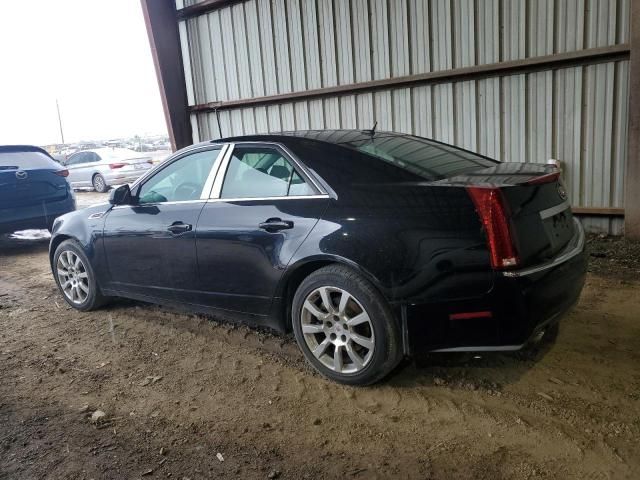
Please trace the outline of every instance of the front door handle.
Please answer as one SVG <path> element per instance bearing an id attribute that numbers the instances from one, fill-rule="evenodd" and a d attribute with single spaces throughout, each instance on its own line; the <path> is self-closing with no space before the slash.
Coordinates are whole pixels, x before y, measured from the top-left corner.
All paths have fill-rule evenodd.
<path id="1" fill-rule="evenodd" d="M 192 225 L 190 224 L 186 224 L 179 222 L 175 222 L 166 229 L 173 234 L 179 234 L 187 232 L 192 230 Z"/>
<path id="2" fill-rule="evenodd" d="M 283 220 L 279 218 L 270 218 L 265 221 L 259 224 L 259 228 L 260 228 L 269 232 L 273 232 L 281 230 L 289 229 L 293 228 L 294 224 L 292 221 Z"/>

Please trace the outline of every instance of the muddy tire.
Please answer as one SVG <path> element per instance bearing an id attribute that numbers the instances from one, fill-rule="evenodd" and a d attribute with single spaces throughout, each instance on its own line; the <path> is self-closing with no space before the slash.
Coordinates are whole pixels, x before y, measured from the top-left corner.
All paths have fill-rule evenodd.
<path id="1" fill-rule="evenodd" d="M 323 375 L 337 382 L 352 385 L 367 385 L 377 382 L 389 374 L 402 358 L 401 338 L 399 325 L 385 299 L 368 280 L 356 272 L 344 266 L 335 265 L 322 268 L 314 272 L 303 281 L 295 293 L 292 306 L 292 320 L 294 333 L 298 344 L 310 364 Z"/>
<path id="2" fill-rule="evenodd" d="M 77 310 L 86 311 L 94 310 L 105 304 L 107 299 L 102 294 L 97 283 L 95 274 L 88 259 L 79 244 L 73 240 L 65 240 L 56 249 L 53 259 L 53 271 L 56 282 L 63 297 L 68 304 Z"/>

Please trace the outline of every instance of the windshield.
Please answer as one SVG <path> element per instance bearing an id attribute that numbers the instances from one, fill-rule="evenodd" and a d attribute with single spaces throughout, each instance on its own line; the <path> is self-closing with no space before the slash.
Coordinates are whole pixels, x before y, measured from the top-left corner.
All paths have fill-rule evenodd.
<path id="1" fill-rule="evenodd" d="M 376 135 L 371 137 L 341 144 L 355 149 L 411 172 L 429 180 L 446 178 L 476 170 L 494 166 L 497 162 L 467 151 L 459 149 L 418 137 L 398 135 Z"/>

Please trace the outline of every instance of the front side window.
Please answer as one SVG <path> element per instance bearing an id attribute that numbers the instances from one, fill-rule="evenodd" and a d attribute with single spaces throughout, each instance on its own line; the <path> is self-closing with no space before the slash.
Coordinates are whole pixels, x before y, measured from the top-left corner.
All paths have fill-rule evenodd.
<path id="1" fill-rule="evenodd" d="M 210 172 L 220 152 L 220 148 L 216 148 L 191 154 L 174 161 L 147 180 L 140 189 L 138 196 L 138 204 L 196 200 L 200 198 Z"/>
<path id="2" fill-rule="evenodd" d="M 221 198 L 264 198 L 294 196 L 305 196 L 312 195 L 316 192 L 295 170 L 289 160 L 287 159 L 275 149 L 267 147 L 236 147 L 230 160 L 222 188 Z"/>

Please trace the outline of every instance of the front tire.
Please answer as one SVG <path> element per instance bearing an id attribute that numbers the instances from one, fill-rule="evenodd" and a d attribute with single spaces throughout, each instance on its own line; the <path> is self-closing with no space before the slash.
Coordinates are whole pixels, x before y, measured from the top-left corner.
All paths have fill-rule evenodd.
<path id="1" fill-rule="evenodd" d="M 106 299 L 101 293 L 97 284 L 96 277 L 89 261 L 81 247 L 73 240 L 64 240 L 56 249 L 53 259 L 54 278 L 66 302 L 75 309 L 82 311 L 88 311 L 96 309 L 104 304 Z"/>
<path id="2" fill-rule="evenodd" d="M 109 187 L 106 182 L 104 178 L 101 174 L 96 174 L 93 178 L 92 183 L 94 188 L 96 192 L 100 193 L 104 193 L 108 191 Z"/>
<path id="3" fill-rule="evenodd" d="M 298 344 L 309 363 L 323 375 L 337 382 L 352 385 L 368 385 L 383 379 L 402 360 L 401 337 L 398 324 L 387 302 L 369 281 L 351 269 L 337 264 L 316 270 L 302 282 L 295 294 L 292 306 L 292 320 L 294 333 Z"/>

